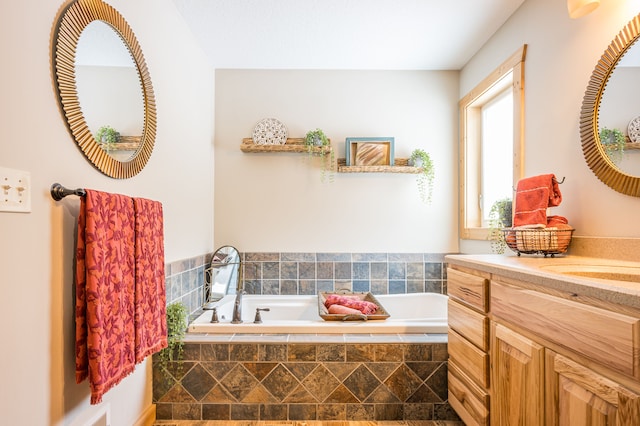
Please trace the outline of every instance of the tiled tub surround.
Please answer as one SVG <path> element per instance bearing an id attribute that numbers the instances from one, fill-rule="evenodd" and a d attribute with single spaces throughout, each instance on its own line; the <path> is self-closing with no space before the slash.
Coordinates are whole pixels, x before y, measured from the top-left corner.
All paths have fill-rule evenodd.
<path id="1" fill-rule="evenodd" d="M 444 254 L 404 253 L 249 253 L 243 253 L 243 278 L 245 291 L 250 294 L 314 294 L 342 289 L 358 292 L 370 292 L 377 294 L 431 292 L 446 294 L 445 282 Z"/>
<path id="2" fill-rule="evenodd" d="M 211 258 L 211 254 L 206 254 L 165 264 L 165 283 L 167 304 L 175 302 L 182 302 L 190 313 L 197 311 L 203 303 L 204 271 Z"/>
<path id="3" fill-rule="evenodd" d="M 158 419 L 217 420 L 459 420 L 447 402 L 447 350 L 446 335 L 333 336 L 240 335 L 188 336 L 182 369 L 173 364 L 167 376 L 153 363 L 153 396 Z M 446 294 L 444 254 L 350 253 L 242 253 L 244 289 L 251 294 L 306 294 L 343 289 L 360 292 L 369 291 L 375 294 L 431 292 Z M 205 269 L 212 254 L 208 254 L 166 264 L 167 302 L 182 301 L 191 313 L 197 312 L 202 304 Z"/>
<path id="4" fill-rule="evenodd" d="M 424 335 L 386 336 L 383 343 L 380 337 L 347 335 L 343 336 L 296 336 L 278 335 L 264 336 L 237 335 L 197 337 L 201 341 L 187 341 L 182 369 L 172 364 L 169 374 L 163 374 L 156 364 L 153 374 L 153 397 L 158 419 L 195 420 L 459 420 L 447 402 L 447 352 L 446 335 Z"/>
<path id="5" fill-rule="evenodd" d="M 250 253 L 240 253 L 243 260 L 243 278 L 245 291 L 250 294 L 317 294 L 318 292 L 345 289 L 358 292 L 369 291 L 375 294 L 387 294 L 429 292 L 446 294 L 446 269 L 443 265 L 445 254 L 353 253 Z M 212 253 L 198 256 L 165 264 L 167 303 L 179 301 L 185 305 L 190 313 L 197 311 L 202 305 L 205 270 L 211 258 Z"/>

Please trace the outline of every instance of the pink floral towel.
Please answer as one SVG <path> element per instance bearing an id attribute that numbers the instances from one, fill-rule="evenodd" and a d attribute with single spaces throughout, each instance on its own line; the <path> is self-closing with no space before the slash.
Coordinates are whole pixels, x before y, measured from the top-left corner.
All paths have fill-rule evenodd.
<path id="1" fill-rule="evenodd" d="M 133 201 L 130 197 L 90 190 L 86 190 L 86 196 L 82 197 L 78 221 L 76 264 L 76 382 L 79 383 L 88 377 L 91 391 L 91 404 L 98 404 L 106 392 L 134 370 L 135 356 L 134 304 L 135 300 L 134 241 L 134 210 Z"/>
<path id="2" fill-rule="evenodd" d="M 167 347 L 166 303 L 164 259 L 163 224 L 163 210 L 160 202 L 139 198 L 134 198 L 135 218 L 135 277 L 136 281 L 135 294 L 135 354 L 137 363 L 141 362 L 147 356 Z"/>

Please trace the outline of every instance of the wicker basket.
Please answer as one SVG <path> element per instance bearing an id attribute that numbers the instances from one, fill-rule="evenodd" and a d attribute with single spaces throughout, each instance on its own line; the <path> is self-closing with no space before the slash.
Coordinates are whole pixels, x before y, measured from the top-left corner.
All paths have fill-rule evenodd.
<path id="1" fill-rule="evenodd" d="M 508 228 L 502 230 L 506 244 L 513 251 L 519 255 L 522 253 L 529 254 L 542 254 L 546 257 L 548 254 L 552 257 L 556 254 L 561 254 L 566 252 L 571 241 L 574 229 L 558 229 L 554 228 L 536 229 L 518 229 Z"/>

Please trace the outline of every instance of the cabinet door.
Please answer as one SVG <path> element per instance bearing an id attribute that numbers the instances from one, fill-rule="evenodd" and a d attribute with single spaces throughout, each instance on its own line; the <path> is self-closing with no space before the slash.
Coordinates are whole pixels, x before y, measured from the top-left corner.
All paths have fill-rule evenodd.
<path id="1" fill-rule="evenodd" d="M 548 356 L 547 367 L 552 373 L 547 372 L 547 393 L 555 396 L 553 401 L 547 400 L 548 425 L 563 426 L 583 425 L 588 426 L 635 426 L 640 425 L 640 395 L 633 392 L 589 369 L 561 355 L 553 353 Z"/>
<path id="2" fill-rule="evenodd" d="M 492 366 L 491 389 L 491 426 L 524 426 L 537 425 L 542 426 L 544 422 L 544 389 L 543 385 L 544 375 L 544 348 L 536 343 L 513 331 L 506 327 L 492 322 L 492 352 L 491 356 Z"/>

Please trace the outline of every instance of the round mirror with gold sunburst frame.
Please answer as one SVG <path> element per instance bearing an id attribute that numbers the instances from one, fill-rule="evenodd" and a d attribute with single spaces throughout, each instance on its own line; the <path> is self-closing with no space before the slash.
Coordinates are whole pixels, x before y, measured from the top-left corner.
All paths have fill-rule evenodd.
<path id="1" fill-rule="evenodd" d="M 149 160 L 155 142 L 156 128 L 156 108 L 152 84 L 142 51 L 131 28 L 119 12 L 109 5 L 99 0 L 75 0 L 62 13 L 56 29 L 53 50 L 54 69 L 60 104 L 67 121 L 67 125 L 77 144 L 89 161 L 104 174 L 113 178 L 123 179 L 133 177 L 143 169 Z M 126 45 L 135 63 L 141 82 L 144 108 L 144 123 L 139 146 L 128 161 L 119 161 L 111 156 L 103 149 L 90 131 L 82 111 L 77 89 L 75 65 L 76 50 L 80 36 L 85 27 L 96 20 L 103 21 L 114 29 Z"/>
<path id="2" fill-rule="evenodd" d="M 605 51 L 594 69 L 584 96 L 580 118 L 580 131 L 583 153 L 587 163 L 596 176 L 604 183 L 619 192 L 631 196 L 640 197 L 640 177 L 627 174 L 617 168 L 606 153 L 600 140 L 599 131 L 599 110 L 605 87 L 620 59 L 640 36 L 640 14 L 628 23 L 626 27 L 620 32 Z"/>

